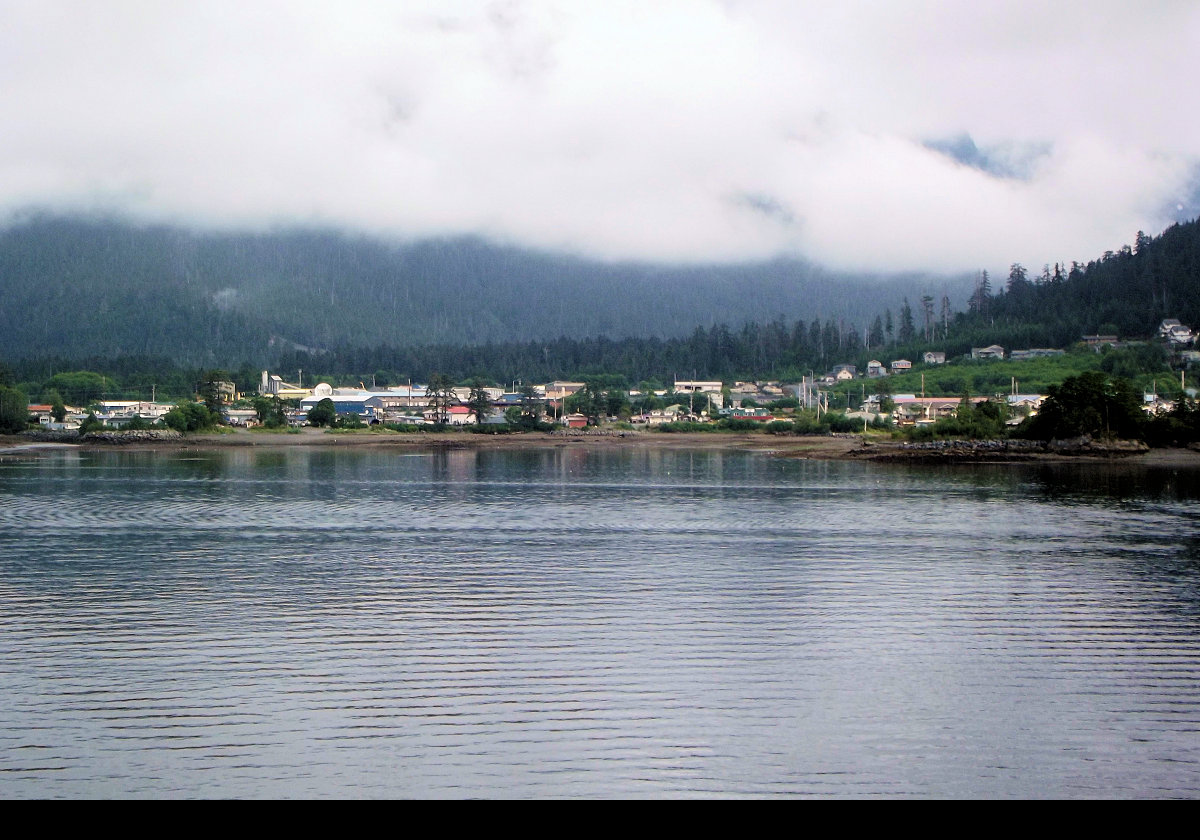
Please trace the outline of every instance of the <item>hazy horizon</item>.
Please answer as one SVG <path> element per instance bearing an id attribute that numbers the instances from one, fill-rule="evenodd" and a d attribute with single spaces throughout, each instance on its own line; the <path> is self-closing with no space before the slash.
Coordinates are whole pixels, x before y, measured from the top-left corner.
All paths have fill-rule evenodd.
<path id="1" fill-rule="evenodd" d="M 1200 212 L 1200 114 L 1181 105 L 1174 89 L 1196 75 L 1200 7 L 1176 2 L 1089 4 L 1084 11 L 994 0 L 963 6 L 934 3 L 618 2 L 596 7 L 550 2 L 406 3 L 395 9 L 377 4 L 213 3 L 193 8 L 126 2 L 91 4 L 2 1 L 0 96 L 9 127 L 0 140 L 0 219 L 32 209 L 225 231 L 320 227 L 400 241 L 476 235 L 496 244 L 614 262 L 714 264 L 799 258 L 838 272 L 947 274 L 1091 259 Z"/>

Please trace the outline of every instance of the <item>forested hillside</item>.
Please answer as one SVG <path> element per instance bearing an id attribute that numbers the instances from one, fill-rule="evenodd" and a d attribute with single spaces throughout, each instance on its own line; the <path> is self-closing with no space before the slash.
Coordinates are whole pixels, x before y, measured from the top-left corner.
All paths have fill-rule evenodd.
<path id="1" fill-rule="evenodd" d="M 704 377 L 779 377 L 847 362 L 864 366 L 868 358 L 916 358 L 923 349 L 943 350 L 951 358 L 995 342 L 1008 348 L 1065 347 L 1097 331 L 1128 339 L 1147 336 L 1168 316 L 1200 327 L 1200 222 L 1182 223 L 1085 264 L 1046 266 L 1038 275 L 1014 263 L 1007 278 L 979 277 L 973 296 L 967 279 L 950 292 L 929 277 L 877 282 L 833 277 L 807 265 L 783 261 L 755 266 L 671 268 L 605 264 L 498 247 L 474 240 L 430 241 L 401 246 L 329 233 L 197 234 L 169 228 L 139 228 L 114 222 L 38 219 L 0 232 L 0 356 L 30 370 L 109 369 L 116 358 L 155 359 L 134 366 L 157 371 L 165 360 L 181 366 L 277 367 L 327 373 L 422 378 L 437 370 L 451 375 L 534 380 L 591 373 L 619 373 L 633 380 L 695 373 Z"/>
<path id="2" fill-rule="evenodd" d="M 1200 219 L 1174 225 L 1153 239 L 1139 231 L 1132 246 L 1124 246 L 1086 264 L 1045 266 L 1038 274 L 1016 263 L 1005 278 L 989 278 L 981 274 L 966 311 L 958 320 L 951 336 L 957 341 L 953 349 L 996 342 L 1008 346 L 1066 346 L 1085 334 L 1115 334 L 1124 339 L 1150 336 L 1163 318 L 1177 318 L 1194 327 L 1200 326 Z"/>
<path id="3" fill-rule="evenodd" d="M 283 369 L 377 372 L 421 377 L 438 370 L 457 376 L 548 379 L 566 375 L 615 373 L 634 381 L 697 374 L 705 378 L 798 377 L 810 369 L 822 372 L 839 363 L 853 363 L 863 370 L 868 359 L 919 358 L 924 349 L 939 350 L 952 359 L 969 353 L 972 346 L 1000 344 L 1010 350 L 1034 347 L 1069 348 L 1085 334 L 1115 334 L 1126 340 L 1150 337 L 1164 318 L 1176 317 L 1194 327 L 1200 326 L 1200 221 L 1174 225 L 1158 237 L 1137 236 L 1135 246 L 1108 253 L 1085 265 L 1046 267 L 1040 276 L 1032 276 L 1021 265 L 1014 265 L 1002 286 L 993 293 L 984 274 L 965 311 L 950 315 L 946 303 L 926 294 L 893 310 L 880 306 L 869 328 L 860 330 L 839 319 L 752 321 L 733 328 L 725 323 L 696 327 L 690 335 L 665 339 L 649 336 L 615 340 L 604 337 L 501 342 L 463 346 L 442 343 L 422 346 L 386 343 L 374 346 L 341 346 L 322 354 L 286 351 L 279 357 Z"/>
<path id="4" fill-rule="evenodd" d="M 0 358 L 156 355 L 196 364 L 272 361 L 282 349 L 295 347 L 461 345 L 570 337 L 664 337 L 688 335 L 695 327 L 820 316 L 862 331 L 877 313 L 925 293 L 966 301 L 970 278 L 839 276 L 793 259 L 736 266 L 661 266 L 603 263 L 500 246 L 473 239 L 435 240 L 401 244 L 320 231 L 238 234 L 196 233 L 169 227 L 140 227 L 120 222 L 38 217 L 0 231 Z"/>

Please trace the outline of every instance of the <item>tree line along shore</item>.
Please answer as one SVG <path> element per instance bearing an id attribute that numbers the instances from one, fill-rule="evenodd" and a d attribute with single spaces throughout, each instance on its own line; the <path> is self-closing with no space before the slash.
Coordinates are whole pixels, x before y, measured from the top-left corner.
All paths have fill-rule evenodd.
<path id="1" fill-rule="evenodd" d="M 688 381 L 666 389 L 627 389 L 619 376 L 587 377 L 582 382 L 520 387 L 514 391 L 491 387 L 478 378 L 459 386 L 447 377 L 435 375 L 428 386 L 373 393 L 406 395 L 403 422 L 388 422 L 386 411 L 364 417 L 355 409 L 340 412 L 334 398 L 344 397 L 328 386 L 325 399 L 309 396 L 307 411 L 277 394 L 259 394 L 236 401 L 222 371 L 209 371 L 194 400 L 182 400 L 153 419 L 135 416 L 119 424 L 127 433 L 166 428 L 192 437 L 229 426 L 233 411 L 260 432 L 276 429 L 294 432 L 300 424 L 340 433 L 411 434 L 507 435 L 543 433 L 575 425 L 618 436 L 651 431 L 659 435 L 761 434 L 773 438 L 859 433 L 866 439 L 914 443 L 963 440 L 1059 441 L 1086 438 L 1092 441 L 1136 440 L 1153 447 L 1187 446 L 1200 440 L 1200 409 L 1190 393 L 1165 365 L 1164 357 L 1137 346 L 1099 352 L 1077 351 L 1057 358 L 1005 363 L 1073 373 L 1037 396 L 1036 408 L 1020 404 L 1013 395 L 920 397 L 895 393 L 897 386 L 918 376 L 934 385 L 980 370 L 984 366 L 967 360 L 880 379 L 827 380 L 824 388 L 807 376 L 800 384 L 736 383 L 737 393 L 729 383 Z M 45 427 L 31 424 L 30 408 L 19 387 L 0 385 L 0 431 L 12 434 Z M 34 406 L 62 432 L 66 405 L 54 389 L 44 389 L 53 402 Z M 74 430 L 79 437 L 110 430 L 91 412 Z M 1119 372 L 1152 379 L 1153 393 Z M 50 381 L 69 382 L 84 374 L 56 374 Z M 373 391 L 348 389 L 360 402 Z M 861 389 L 862 402 L 852 401 L 854 389 Z M 451 415 L 470 424 L 453 426 Z M 758 400 L 744 395 L 752 385 Z"/>

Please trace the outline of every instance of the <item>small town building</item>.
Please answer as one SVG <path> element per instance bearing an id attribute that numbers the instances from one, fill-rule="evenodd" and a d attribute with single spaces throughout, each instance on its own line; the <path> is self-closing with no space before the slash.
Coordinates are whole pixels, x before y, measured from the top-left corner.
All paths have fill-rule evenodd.
<path id="1" fill-rule="evenodd" d="M 256 411 L 252 409 L 234 409 L 230 408 L 223 411 L 222 413 L 225 419 L 231 426 L 240 427 L 244 427 L 253 426 L 258 424 L 258 416 Z"/>
<path id="2" fill-rule="evenodd" d="M 585 383 L 581 382 L 555 381 L 545 385 L 545 395 L 547 399 L 557 401 L 572 395 L 585 387 Z"/>
<path id="3" fill-rule="evenodd" d="M 1026 417 L 1036 415 L 1046 397 L 1040 394 L 1011 394 L 1005 398 L 1011 414 L 1008 422 L 1011 426 L 1018 424 Z"/>
<path id="4" fill-rule="evenodd" d="M 1159 326 L 1158 334 L 1160 338 L 1165 339 L 1171 346 L 1189 346 L 1195 341 L 1195 335 L 1192 330 L 1177 319 L 1165 319 Z"/>
<path id="5" fill-rule="evenodd" d="M 906 425 L 932 423 L 941 418 L 955 415 L 961 403 L 961 397 L 920 397 L 912 395 L 898 395 L 893 398 L 894 406 L 893 416 L 899 425 Z M 988 397 L 975 397 L 970 400 L 974 404 L 988 401 Z"/>
<path id="6" fill-rule="evenodd" d="M 1172 331 L 1184 325 L 1180 320 L 1173 318 L 1166 318 L 1160 324 L 1158 330 L 1158 336 L 1163 339 L 1168 338 Z"/>
<path id="7" fill-rule="evenodd" d="M 991 345 L 987 347 L 975 348 L 971 348 L 971 359 L 996 359 L 1003 360 L 1005 356 L 1005 349 L 999 345 Z"/>
<path id="8" fill-rule="evenodd" d="M 946 355 L 944 351 L 926 351 L 923 355 L 923 362 L 928 365 L 943 364 L 946 362 Z"/>
<path id="9" fill-rule="evenodd" d="M 96 418 L 105 424 L 116 427 L 131 421 L 135 416 L 153 423 L 160 419 L 169 411 L 174 408 L 174 404 L 163 404 L 147 401 L 130 401 L 106 400 L 95 403 L 96 413 Z"/>
<path id="10" fill-rule="evenodd" d="M 512 407 L 522 407 L 525 402 L 525 398 L 523 394 L 515 392 L 501 393 L 498 397 L 492 399 L 492 406 L 502 411 Z M 535 391 L 534 401 L 540 403 L 544 401 L 543 397 L 538 396 Z"/>
<path id="11" fill-rule="evenodd" d="M 356 415 L 366 422 L 381 422 L 384 418 L 387 410 L 398 406 L 388 403 L 389 398 L 395 399 L 389 391 L 375 392 L 356 389 L 339 388 L 335 389 L 326 383 L 319 383 L 313 390 L 311 395 L 302 399 L 300 403 L 301 412 L 307 413 L 324 399 L 330 399 L 338 416 Z"/>
<path id="12" fill-rule="evenodd" d="M 1175 402 L 1170 400 L 1166 400 L 1156 393 L 1148 392 L 1143 393 L 1143 410 L 1148 414 L 1155 416 L 1171 412 L 1175 407 Z"/>
<path id="13" fill-rule="evenodd" d="M 676 379 L 674 383 L 674 391 L 677 393 L 700 393 L 720 395 L 722 391 L 723 383 L 719 381 L 681 380 Z"/>
<path id="14" fill-rule="evenodd" d="M 456 387 L 451 390 L 455 397 L 464 404 L 470 401 L 472 388 L 468 387 Z M 485 387 L 481 389 L 487 396 L 489 401 L 494 403 L 504 395 L 504 389 L 497 387 Z"/>
<path id="15" fill-rule="evenodd" d="M 430 424 L 424 417 L 420 415 L 404 413 L 399 411 L 386 411 L 383 419 L 385 423 L 400 425 L 410 425 L 417 426 Z"/>
<path id="16" fill-rule="evenodd" d="M 280 376 L 270 374 L 264 369 L 261 376 L 259 393 L 264 396 L 271 396 L 281 399 L 301 399 L 311 395 L 313 389 L 307 389 L 300 386 L 284 382 Z"/>
<path id="17" fill-rule="evenodd" d="M 756 422 L 770 422 L 776 419 L 772 414 L 770 410 L 762 407 L 756 407 L 752 408 L 735 408 L 722 411 L 722 415 L 734 420 L 750 420 Z"/>
<path id="18" fill-rule="evenodd" d="M 1036 358 L 1057 356 L 1065 353 L 1063 349 L 1043 348 L 1029 348 L 1031 349 L 1013 350 L 1010 355 L 1010 360 L 1015 361 L 1019 361 L 1028 360 Z"/>
<path id="19" fill-rule="evenodd" d="M 41 425 L 47 425 L 52 422 L 52 406 L 48 404 L 28 404 L 28 412 L 31 418 L 35 420 Z"/>
<path id="20" fill-rule="evenodd" d="M 467 406 L 460 405 L 456 406 L 452 406 L 447 409 L 447 421 L 450 425 L 457 426 L 473 425 L 477 422 L 476 417 Z"/>
<path id="21" fill-rule="evenodd" d="M 740 381 L 734 383 L 730 389 L 728 407 L 740 406 L 745 399 L 761 404 L 770 403 L 783 398 L 787 395 L 782 385 L 778 381 L 762 382 L 744 382 Z M 823 380 L 831 383 L 835 381 L 831 376 Z"/>
<path id="22" fill-rule="evenodd" d="M 427 405 L 429 399 L 427 386 L 407 384 L 407 385 L 388 387 L 385 392 L 389 396 L 385 405 L 408 408 L 421 407 Z"/>
<path id="23" fill-rule="evenodd" d="M 1082 336 L 1082 340 L 1087 347 L 1098 352 L 1106 345 L 1113 347 L 1119 346 L 1118 336 L 1114 335 L 1086 335 Z"/>
<path id="24" fill-rule="evenodd" d="M 645 413 L 638 418 L 638 422 L 644 423 L 650 426 L 660 425 L 668 423 L 680 422 L 690 417 L 686 406 L 678 405 L 671 405 L 661 409 L 656 409 Z"/>

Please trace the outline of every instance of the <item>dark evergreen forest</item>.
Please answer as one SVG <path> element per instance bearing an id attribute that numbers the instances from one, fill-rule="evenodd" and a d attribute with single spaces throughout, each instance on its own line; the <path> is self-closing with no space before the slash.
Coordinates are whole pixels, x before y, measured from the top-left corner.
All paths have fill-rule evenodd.
<path id="1" fill-rule="evenodd" d="M 258 367 L 345 382 L 375 380 L 378 385 L 427 380 L 433 373 L 505 383 L 610 375 L 635 383 L 697 377 L 709 379 L 798 378 L 846 362 L 863 368 L 868 359 L 918 358 L 924 349 L 942 350 L 951 358 L 993 343 L 1012 349 L 1069 346 L 1086 334 L 1114 334 L 1125 340 L 1149 337 L 1164 317 L 1200 327 L 1200 221 L 1176 224 L 1155 238 L 1139 233 L 1133 243 L 1085 264 L 1045 266 L 1038 275 L 1015 263 L 1006 278 L 979 277 L 964 311 L 954 311 L 948 294 L 901 293 L 894 304 L 875 287 L 858 286 L 853 318 L 846 283 L 827 278 L 821 302 L 837 317 L 736 317 L 735 293 L 778 311 L 812 304 L 800 294 L 784 306 L 785 264 L 775 268 L 639 269 L 627 278 L 617 267 L 501 249 L 473 241 L 426 243 L 401 248 L 321 234 L 204 237 L 161 229 L 143 230 L 121 225 L 40 220 L 0 236 L 0 270 L 4 285 L 0 332 L 15 381 L 41 381 L 61 371 L 92 370 L 139 392 L 155 381 L 172 392 L 197 378 L 199 369 L 217 362 L 233 371 L 243 387 L 253 387 Z M 417 312 L 417 298 L 446 329 L 438 331 L 423 317 L 393 320 L 393 312 Z M 284 311 L 309 320 L 281 338 Z M 106 284 L 114 288 L 93 298 L 79 290 Z M 623 318 L 624 328 L 610 336 L 599 327 Z M 287 294 L 282 278 L 305 267 Z M 812 273 L 797 288 L 819 287 Z M 374 277 L 376 282 L 351 283 L 353 277 Z"/>
<path id="2" fill-rule="evenodd" d="M 1174 225 L 1153 239 L 1139 230 L 1132 246 L 1126 245 L 1085 264 L 1044 266 L 1037 276 L 1020 264 L 1013 264 L 1007 277 L 997 280 L 980 276 L 966 312 L 956 320 L 954 349 L 993 341 L 1012 347 L 1061 347 L 1077 340 L 1084 334 L 1114 334 L 1126 340 L 1151 335 L 1163 318 L 1177 318 L 1195 328 L 1200 326 L 1200 219 Z"/>
<path id="3" fill-rule="evenodd" d="M 324 231 L 291 230 L 263 233 L 199 233 L 171 227 L 144 227 L 113 220 L 32 217 L 0 233 L 0 358 L 142 355 L 168 357 L 185 364 L 272 364 L 282 349 L 329 349 L 342 346 L 472 345 L 570 337 L 575 339 L 683 336 L 698 326 L 833 316 L 862 330 L 878 310 L 930 290 L 966 300 L 971 278 L 842 276 L 793 259 L 746 265 L 659 266 L 630 263 L 606 263 L 518 249 L 467 238 L 397 243 Z"/>
<path id="4" fill-rule="evenodd" d="M 949 301 L 928 295 L 877 312 L 864 331 L 842 319 L 748 322 L 734 329 L 725 323 L 696 327 L 688 337 L 611 339 L 606 337 L 459 345 L 340 347 L 328 353 L 285 352 L 280 359 L 282 368 L 330 371 L 386 371 L 420 378 L 439 370 L 461 378 L 478 375 L 502 381 L 525 377 L 538 381 L 564 376 L 615 373 L 634 383 L 646 379 L 691 378 L 798 378 L 811 370 L 821 373 L 842 362 L 864 368 L 868 359 L 917 358 L 926 349 L 945 351 L 950 358 L 968 354 L 973 346 L 1000 344 L 1010 350 L 1036 347 L 1065 348 L 1081 340 L 1083 334 L 1113 334 L 1124 340 L 1150 338 L 1163 318 L 1177 318 L 1194 327 L 1200 326 L 1200 220 L 1174 225 L 1156 238 L 1139 233 L 1134 243 L 1086 264 L 1047 266 L 1035 277 L 1017 263 L 995 291 L 983 273 L 965 312 L 950 312 Z"/>

